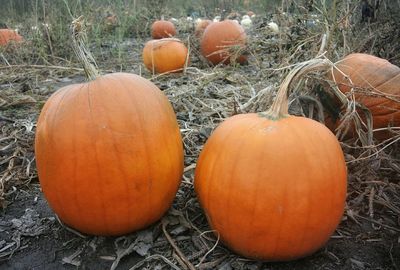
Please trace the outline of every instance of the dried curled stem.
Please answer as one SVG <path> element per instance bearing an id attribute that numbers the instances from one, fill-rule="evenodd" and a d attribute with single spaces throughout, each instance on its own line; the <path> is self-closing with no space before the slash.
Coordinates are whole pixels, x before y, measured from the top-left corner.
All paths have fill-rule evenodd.
<path id="1" fill-rule="evenodd" d="M 333 71 L 335 70 L 342 74 L 349 81 L 349 85 L 353 88 L 353 84 L 350 78 L 345 74 L 331 61 L 322 55 L 321 57 L 312 59 L 307 61 L 296 64 L 286 77 L 280 86 L 275 99 L 270 109 L 260 114 L 272 120 L 278 120 L 288 116 L 288 94 L 290 86 L 295 83 L 300 86 L 301 79 L 307 74 L 314 71 L 331 72 L 334 79 L 334 84 L 330 84 L 331 89 L 340 102 L 345 108 L 345 113 L 341 118 L 341 122 L 337 128 L 337 132 L 336 135 L 341 138 L 345 135 L 350 127 L 349 121 L 353 120 L 357 134 L 364 146 L 365 145 L 372 145 L 372 132 L 373 122 L 371 112 L 361 104 L 358 104 L 355 100 L 354 91 L 351 91 L 352 94 L 350 98 L 340 91 L 337 86 L 334 85 L 336 80 L 333 75 Z M 364 122 L 359 114 L 361 111 L 365 114 L 366 123 Z M 363 132 L 364 127 L 367 129 L 368 133 Z"/>
<path id="2" fill-rule="evenodd" d="M 72 21 L 71 28 L 73 47 L 74 52 L 77 57 L 79 61 L 83 66 L 86 76 L 90 80 L 94 80 L 101 74 L 97 71 L 98 67 L 91 53 L 87 47 L 86 44 L 87 41 L 86 28 L 83 15 Z"/>
<path id="3" fill-rule="evenodd" d="M 270 109 L 262 114 L 273 120 L 277 120 L 288 116 L 288 96 L 289 88 L 292 83 L 301 79 L 305 75 L 311 72 L 318 71 L 327 71 L 335 66 L 333 63 L 327 59 L 323 58 L 315 58 L 295 65 L 295 66 L 289 73 L 281 84 L 276 97 Z"/>

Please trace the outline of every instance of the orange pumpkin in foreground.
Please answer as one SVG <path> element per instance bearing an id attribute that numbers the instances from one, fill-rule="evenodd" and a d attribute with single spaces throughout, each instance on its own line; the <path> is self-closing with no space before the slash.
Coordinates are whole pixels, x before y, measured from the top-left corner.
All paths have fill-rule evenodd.
<path id="1" fill-rule="evenodd" d="M 176 35 L 176 29 L 173 23 L 169 21 L 162 20 L 158 20 L 153 23 L 151 27 L 151 34 L 153 39 L 157 39 L 166 38 L 172 37 Z"/>
<path id="2" fill-rule="evenodd" d="M 246 34 L 243 28 L 237 23 L 231 20 L 225 20 L 221 22 L 214 22 L 207 27 L 204 32 L 201 41 L 201 52 L 204 57 L 213 64 L 218 64 L 222 62 L 225 64 L 229 64 L 231 62 L 238 62 L 242 64 L 247 61 L 247 57 L 242 54 L 246 41 Z"/>
<path id="3" fill-rule="evenodd" d="M 166 96 L 151 82 L 137 75 L 125 73 L 116 73 L 99 76 L 88 61 L 85 62 L 85 70 L 91 81 L 67 86 L 56 91 L 45 104 L 38 119 L 35 142 L 35 152 L 40 183 L 45 196 L 51 207 L 66 224 L 82 232 L 95 235 L 122 235 L 143 228 L 158 220 L 171 205 L 179 186 L 183 170 L 183 148 L 180 132 L 173 109 Z M 74 29 L 81 29 L 82 22 L 80 17 Z M 87 52 L 80 49 L 81 54 Z"/>
<path id="4" fill-rule="evenodd" d="M 212 22 L 211 20 L 201 20 L 196 24 L 195 31 L 195 35 L 197 38 L 201 38 L 205 30 Z"/>
<path id="5" fill-rule="evenodd" d="M 173 72 L 177 72 L 182 71 L 184 67 L 187 60 L 188 54 L 188 50 L 184 44 L 178 39 L 166 38 L 167 39 L 152 40 L 148 41 L 145 45 L 143 51 L 142 58 L 143 56 L 143 61 L 147 69 L 155 73 Z"/>
<path id="6" fill-rule="evenodd" d="M 0 46 L 5 46 L 10 42 L 14 41 L 15 42 L 19 42 L 23 41 L 23 39 L 16 31 L 8 29 L 0 29 Z"/>
<path id="7" fill-rule="evenodd" d="M 353 53 L 336 63 L 336 69 L 333 69 L 333 74 L 331 78 L 336 82 L 339 88 L 343 93 L 347 93 L 351 90 L 350 81 L 345 78 L 343 74 L 347 75 L 352 82 L 355 89 L 355 100 L 368 108 L 372 114 L 373 118 L 373 128 L 376 129 L 391 126 L 400 127 L 400 68 L 390 63 L 386 60 L 371 55 L 359 53 Z M 388 134 L 385 132 L 379 132 L 373 135 L 382 138 L 386 138 Z M 340 121 L 335 122 L 337 123 L 332 124 L 332 128 L 336 128 Z M 349 132 L 355 133 L 354 128 Z"/>
<path id="8" fill-rule="evenodd" d="M 46 103 L 40 115 L 37 125 L 35 148 L 39 178 L 44 193 L 50 205 L 64 223 L 82 232 L 97 235 L 119 235 L 140 229 L 158 220 L 169 208 L 174 198 L 180 183 L 183 167 L 183 151 L 180 133 L 174 112 L 167 98 L 154 84 L 135 74 L 115 73 L 100 77 L 88 83 L 70 85 L 55 92 Z"/>
<path id="9" fill-rule="evenodd" d="M 248 258 L 271 261 L 282 261 L 296 259 L 313 253 L 325 244 L 339 223 L 343 214 L 346 195 L 347 175 L 344 157 L 340 144 L 330 130 L 323 125 L 311 119 L 287 115 L 287 106 L 283 110 L 274 108 L 266 113 L 255 113 L 236 115 L 224 121 L 213 133 L 207 141 L 198 160 L 195 173 L 195 190 L 201 205 L 213 230 L 220 236 L 221 241 L 233 250 Z"/>

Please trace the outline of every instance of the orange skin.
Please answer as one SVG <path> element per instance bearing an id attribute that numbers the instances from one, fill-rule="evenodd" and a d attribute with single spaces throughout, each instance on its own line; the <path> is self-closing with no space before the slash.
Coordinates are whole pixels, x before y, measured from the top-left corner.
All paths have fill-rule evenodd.
<path id="1" fill-rule="evenodd" d="M 37 125 L 35 149 L 39 178 L 42 189 L 51 207 L 64 223 L 82 232 L 95 235 L 122 235 L 145 227 L 160 219 L 170 206 L 178 189 L 183 171 L 183 148 L 180 132 L 173 109 L 165 95 L 153 84 L 140 76 L 124 73 L 115 73 L 99 77 L 91 82 L 66 86 L 53 94 L 46 103 L 40 115 Z"/>
<path id="2" fill-rule="evenodd" d="M 16 31 L 8 29 L 0 29 L 0 46 L 5 46 L 10 42 L 14 41 L 15 42 L 22 42 L 23 40 L 22 36 L 19 35 Z"/>
<path id="3" fill-rule="evenodd" d="M 246 56 L 242 55 L 237 56 L 232 59 L 232 52 L 230 52 L 229 47 L 233 47 L 232 50 L 235 51 L 234 48 L 238 46 L 242 48 L 245 46 L 246 40 L 246 34 L 243 28 L 237 23 L 231 20 L 225 20 L 221 22 L 214 22 L 207 27 L 204 32 L 201 42 L 201 52 L 204 57 L 214 65 L 221 63 L 228 64 L 233 60 L 238 62 L 242 64 L 246 62 L 247 60 Z"/>
<path id="4" fill-rule="evenodd" d="M 152 72 L 154 67 L 154 73 L 177 72 L 182 71 L 186 62 L 188 50 L 184 44 L 180 40 L 176 39 L 168 38 L 157 40 L 151 40 L 146 43 L 144 47 L 142 55 L 144 64 L 148 70 Z"/>
<path id="5" fill-rule="evenodd" d="M 195 31 L 195 35 L 197 38 L 201 38 L 205 30 L 212 22 L 211 20 L 201 20 L 201 22 L 196 25 Z"/>
<path id="6" fill-rule="evenodd" d="M 166 38 L 172 37 L 176 35 L 176 29 L 173 23 L 169 21 L 161 20 L 154 22 L 151 27 L 151 34 L 153 39 L 157 39 Z"/>
<path id="7" fill-rule="evenodd" d="M 355 53 L 347 56 L 336 64 L 337 68 L 339 69 L 351 79 L 355 87 L 364 89 L 368 93 L 357 93 L 355 96 L 356 101 L 366 106 L 371 112 L 373 116 L 373 126 L 375 129 L 380 128 L 384 128 L 388 126 L 400 126 L 400 103 L 385 97 L 377 96 L 371 96 L 375 94 L 383 94 L 388 95 L 395 99 L 400 100 L 400 68 L 390 63 L 386 60 L 367 54 Z M 350 83 L 341 73 L 334 69 L 333 75 L 333 79 L 338 84 L 339 88 L 343 93 L 347 93 L 351 90 Z M 376 133 L 377 138 L 386 138 L 388 134 L 384 132 Z M 364 116 L 361 111 L 360 115 Z"/>
<path id="8" fill-rule="evenodd" d="M 205 144 L 198 161 L 195 174 L 195 190 L 212 228 L 218 232 L 223 243 L 242 256 L 254 259 L 270 261 L 283 261 L 295 259 L 309 255 L 321 248 L 328 240 L 339 223 L 343 214 L 346 196 L 347 174 L 343 152 L 336 138 L 324 125 L 307 118 L 292 116 L 273 121 L 254 113 L 233 116 L 222 123 L 214 132 Z"/>

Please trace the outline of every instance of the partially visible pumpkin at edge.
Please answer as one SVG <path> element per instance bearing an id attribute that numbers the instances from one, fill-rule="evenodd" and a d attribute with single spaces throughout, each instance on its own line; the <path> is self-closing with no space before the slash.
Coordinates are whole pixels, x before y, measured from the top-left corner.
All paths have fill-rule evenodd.
<path id="1" fill-rule="evenodd" d="M 400 68 L 386 60 L 372 55 L 360 53 L 352 53 L 336 63 L 336 68 L 333 69 L 333 73 L 329 73 L 329 79 L 334 81 L 337 84 L 340 91 L 346 94 L 351 90 L 352 86 L 355 88 L 354 96 L 356 101 L 370 110 L 373 120 L 373 129 L 385 128 L 389 126 L 396 127 L 400 127 Z M 332 120 L 333 116 L 328 116 L 326 120 L 327 125 L 330 129 L 335 130 L 341 122 L 338 120 Z M 386 131 L 374 132 L 374 136 L 379 139 L 384 139 L 391 135 Z M 346 136 L 348 138 L 356 136 L 356 132 L 353 123 Z M 333 104 L 340 106 L 339 100 L 333 100 Z M 360 114 L 365 120 L 364 113 L 360 111 Z M 353 84 L 351 87 L 350 80 Z M 349 80 L 344 75 L 348 76 Z"/>
<path id="2" fill-rule="evenodd" d="M 16 32 L 15 30 L 5 29 L 0 29 L 0 46 L 6 46 L 8 43 L 13 42 L 21 42 L 23 41 L 23 37 Z"/>

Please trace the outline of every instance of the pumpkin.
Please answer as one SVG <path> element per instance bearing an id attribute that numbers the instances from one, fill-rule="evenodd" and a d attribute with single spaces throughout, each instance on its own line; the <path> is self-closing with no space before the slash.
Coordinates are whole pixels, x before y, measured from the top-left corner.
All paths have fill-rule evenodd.
<path id="1" fill-rule="evenodd" d="M 250 17 L 254 17 L 255 15 L 256 14 L 252 11 L 248 11 L 246 14 Z"/>
<path id="2" fill-rule="evenodd" d="M 282 85 L 271 109 L 265 113 L 253 113 L 236 115 L 225 120 L 209 137 L 201 153 L 196 167 L 194 187 L 200 203 L 212 228 L 224 243 L 239 254 L 248 258 L 271 261 L 282 261 L 295 259 L 309 255 L 323 246 L 334 231 L 341 219 L 344 209 L 347 181 L 346 167 L 343 152 L 337 139 L 327 127 L 311 119 L 288 115 L 287 96 L 287 88 Z"/>
<path id="3" fill-rule="evenodd" d="M 242 64 L 247 61 L 247 57 L 242 54 L 242 52 L 246 42 L 246 34 L 243 28 L 237 23 L 231 20 L 225 20 L 221 22 L 214 22 L 205 29 L 201 42 L 201 52 L 204 57 L 213 64 L 217 64 L 221 63 L 227 64 L 231 62 L 238 62 Z"/>
<path id="4" fill-rule="evenodd" d="M 355 90 L 354 94 L 355 100 L 370 110 L 373 120 L 373 129 L 385 128 L 389 126 L 400 127 L 400 68 L 384 59 L 371 55 L 359 53 L 352 53 L 336 63 L 330 78 L 336 82 L 340 91 L 346 94 L 350 91 L 353 85 Z M 378 138 L 386 138 L 389 134 L 383 130 L 374 134 Z M 348 136 L 352 137 L 356 133 L 353 126 L 349 132 Z M 330 125 L 335 129 L 341 121 L 337 121 Z M 361 111 L 360 116 L 364 115 Z"/>
<path id="5" fill-rule="evenodd" d="M 104 30 L 107 32 L 111 32 L 115 30 L 115 29 L 118 25 L 118 19 L 116 15 L 114 14 L 108 13 L 104 20 Z"/>
<path id="6" fill-rule="evenodd" d="M 180 132 L 173 109 L 165 95 L 151 82 L 137 75 L 125 73 L 116 73 L 99 76 L 85 56 L 87 51 L 75 45 L 75 49 L 84 65 L 87 74 L 91 81 L 84 83 L 69 85 L 58 90 L 47 100 L 38 119 L 35 142 L 35 150 L 39 179 L 43 192 L 50 206 L 64 223 L 81 232 L 96 235 L 120 235 L 143 228 L 158 220 L 169 208 L 177 191 L 183 171 L 183 148 Z M 82 17 L 74 21 L 74 35 L 81 35 Z"/>
<path id="7" fill-rule="evenodd" d="M 171 37 L 176 35 L 176 30 L 174 25 L 172 22 L 163 20 L 158 20 L 153 23 L 151 27 L 151 34 L 153 39 L 158 39 Z"/>
<path id="8" fill-rule="evenodd" d="M 116 26 L 118 21 L 117 22 L 117 17 L 114 13 L 114 15 L 109 14 L 105 19 L 105 24 L 108 26 Z"/>
<path id="9" fill-rule="evenodd" d="M 16 31 L 8 29 L 0 29 L 0 46 L 5 46 L 10 42 L 14 41 L 15 42 L 19 42 L 23 41 L 23 39 Z"/>
<path id="10" fill-rule="evenodd" d="M 241 26 L 246 30 L 252 29 L 251 28 L 253 24 L 252 21 L 248 15 L 244 15 L 241 21 L 240 22 Z"/>
<path id="11" fill-rule="evenodd" d="M 237 12 L 233 12 L 229 13 L 226 17 L 226 19 L 232 20 L 239 19 L 240 19 L 241 15 Z"/>
<path id="12" fill-rule="evenodd" d="M 161 73 L 175 71 L 175 72 L 182 71 L 185 65 L 188 55 L 188 50 L 184 44 L 178 39 L 168 38 L 164 38 L 166 39 L 152 40 L 148 41 L 145 45 L 142 54 L 144 63 L 147 69 L 155 73 Z"/>
<path id="13" fill-rule="evenodd" d="M 195 35 L 197 38 L 201 38 L 205 30 L 212 22 L 211 20 L 201 20 L 196 24 L 195 31 Z"/>
<path id="14" fill-rule="evenodd" d="M 268 25 L 269 31 L 270 29 L 273 34 L 278 34 L 280 33 L 279 26 L 274 22 L 269 22 Z"/>

